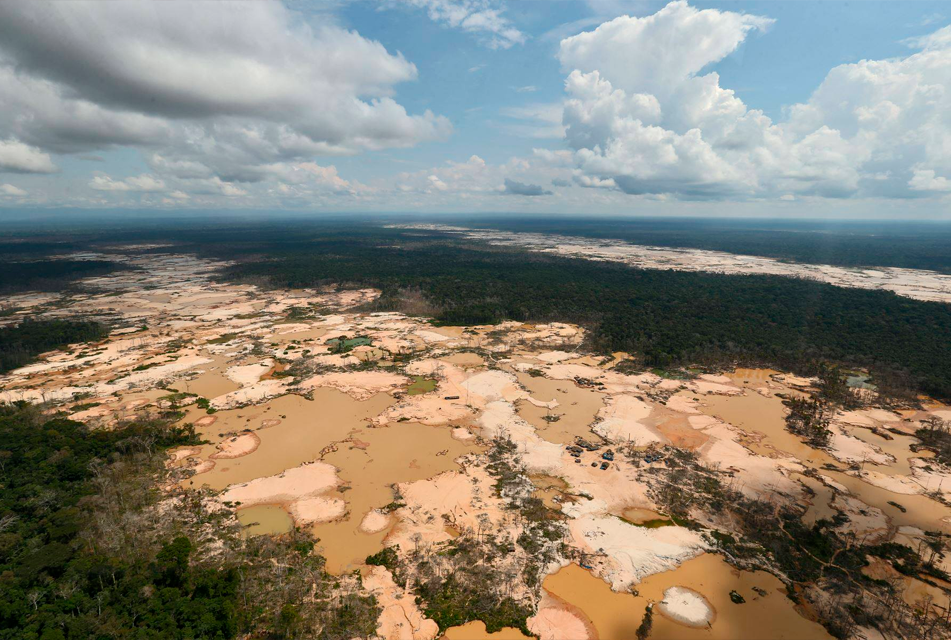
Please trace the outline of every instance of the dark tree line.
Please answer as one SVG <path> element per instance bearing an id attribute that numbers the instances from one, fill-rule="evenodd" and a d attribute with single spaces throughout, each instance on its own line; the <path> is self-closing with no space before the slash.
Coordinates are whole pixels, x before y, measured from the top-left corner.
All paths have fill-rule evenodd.
<path id="1" fill-rule="evenodd" d="M 25 262 L 12 262 L 4 260 L 3 267 L 0 271 L 0 294 L 8 294 L 30 291 L 60 291 L 79 279 L 96 276 L 101 276 L 126 267 L 115 262 L 100 260 L 67 260 L 45 260 Z"/>
<path id="2" fill-rule="evenodd" d="M 824 361 L 869 368 L 876 374 L 874 382 L 897 388 L 912 387 L 943 398 L 951 397 L 951 305 L 911 300 L 888 292 L 843 288 L 805 280 L 771 276 L 747 276 L 632 269 L 626 266 L 462 243 L 435 234 L 380 229 L 348 232 L 328 230 L 308 238 L 295 237 L 284 242 L 274 238 L 232 235 L 228 242 L 207 244 L 202 252 L 247 258 L 224 272 L 223 278 L 294 287 L 330 284 L 380 287 L 384 293 L 376 308 L 402 310 L 408 298 L 417 309 L 420 293 L 438 322 L 449 324 L 482 324 L 505 320 L 578 322 L 591 328 L 591 346 L 599 350 L 637 353 L 645 366 L 673 366 L 685 364 L 769 364 L 813 375 Z"/>
<path id="3" fill-rule="evenodd" d="M 66 418 L 48 415 L 32 404 L 0 405 L 0 640 L 174 639 L 224 639 L 237 637 L 345 640 L 373 635 L 380 611 L 374 598 L 360 593 L 358 578 L 328 574 L 309 534 L 296 530 L 284 536 L 243 539 L 228 510 L 207 509 L 200 491 L 162 491 L 157 486 L 168 478 L 164 463 L 168 447 L 198 444 L 192 425 L 173 427 L 180 413 L 133 421 L 113 429 L 93 429 Z"/>
<path id="4" fill-rule="evenodd" d="M 4 372 L 29 364 L 39 354 L 75 343 L 100 340 L 108 336 L 108 328 L 99 322 L 76 320 L 49 320 L 40 321 L 26 320 L 14 326 L 0 327 L 0 373 Z"/>

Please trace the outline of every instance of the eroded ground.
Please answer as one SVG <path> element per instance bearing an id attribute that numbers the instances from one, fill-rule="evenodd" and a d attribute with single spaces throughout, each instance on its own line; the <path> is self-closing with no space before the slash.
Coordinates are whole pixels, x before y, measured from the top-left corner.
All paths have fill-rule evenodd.
<path id="1" fill-rule="evenodd" d="M 396 580 L 388 567 L 365 565 L 365 558 L 388 547 L 396 549 L 402 572 L 423 556 L 439 569 L 439 549 L 488 536 L 503 550 L 494 567 L 507 594 L 533 611 L 526 628 L 541 638 L 632 638 L 652 607 L 652 638 L 827 637 L 812 606 L 786 597 L 791 582 L 721 555 L 715 531 L 729 536 L 732 522 L 699 502 L 690 507 L 691 524 L 669 516 L 664 484 L 681 450 L 695 473 L 719 474 L 737 496 L 800 509 L 805 523 L 834 519 L 838 532 L 864 544 L 893 542 L 919 549 L 926 532 L 951 533 L 951 473 L 917 448 L 913 433 L 927 417 L 951 418 L 951 409 L 936 403 L 901 412 L 873 407 L 835 413 L 829 447 L 815 449 L 785 429 L 783 398 L 807 393 L 815 381 L 773 371 L 749 370 L 679 379 L 616 370 L 626 354 L 602 357 L 580 352 L 583 330 L 562 324 L 435 328 L 428 320 L 359 310 L 377 297 L 376 291 L 264 291 L 251 286 L 215 284 L 208 276 L 221 265 L 187 256 L 141 254 L 116 248 L 114 257 L 143 268 L 88 280 L 89 294 L 19 296 L 8 302 L 30 317 L 94 316 L 110 321 L 116 329 L 104 342 L 55 352 L 0 379 L 0 400 L 47 402 L 92 425 L 108 428 L 128 416 L 177 408 L 209 444 L 175 451 L 169 463 L 184 488 L 213 490 L 252 535 L 279 534 L 294 526 L 311 530 L 331 572 L 361 571 L 364 588 L 375 595 L 382 608 L 377 633 L 384 638 L 435 638 L 440 628 L 417 607 L 410 580 Z M 897 572 L 889 563 L 871 557 L 866 574 L 899 584 L 899 597 L 928 616 L 946 617 L 950 584 Z M 532 551 L 533 521 L 512 508 L 525 488 L 541 500 L 558 536 Z M 524 637 L 515 627 L 489 636 L 480 621 L 449 629 L 446 638 Z M 531 563 L 541 580 L 537 586 L 511 578 Z M 500 485 L 500 460 L 518 473 Z M 816 584 L 809 601 L 822 604 L 827 594 Z M 852 633 L 874 638 L 873 631 L 857 627 Z M 499 454 L 499 441 L 512 442 L 511 449 Z M 951 571 L 951 561 L 940 557 L 938 566 Z M 579 437 L 593 446 L 574 450 Z"/>

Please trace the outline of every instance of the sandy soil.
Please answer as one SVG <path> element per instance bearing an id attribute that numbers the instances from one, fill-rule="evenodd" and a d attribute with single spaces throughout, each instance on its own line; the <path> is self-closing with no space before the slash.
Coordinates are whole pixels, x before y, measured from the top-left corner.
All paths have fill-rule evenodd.
<path id="1" fill-rule="evenodd" d="M 570 553 L 583 555 L 588 571 L 562 557 L 548 567 L 540 602 L 528 592 L 517 593 L 538 609 L 528 624 L 542 638 L 632 638 L 648 604 L 657 605 L 652 638 L 826 637 L 823 630 L 791 606 L 777 577 L 734 570 L 710 551 L 701 533 L 676 526 L 636 526 L 665 518 L 651 496 L 652 469 L 663 469 L 665 462 L 635 463 L 625 452 L 670 444 L 693 451 L 704 466 L 729 473 L 732 486 L 749 496 L 801 504 L 807 524 L 842 513 L 850 519 L 839 528 L 865 541 L 894 541 L 916 548 L 924 531 L 951 531 L 951 497 L 951 473 L 915 447 L 914 429 L 928 416 L 951 418 L 951 409 L 936 403 L 903 414 L 875 407 L 836 413 L 830 447 L 815 450 L 786 430 L 781 395 L 803 393 L 816 381 L 776 371 L 746 369 L 676 381 L 645 372 L 629 376 L 612 368 L 625 354 L 606 359 L 580 350 L 585 331 L 572 325 L 506 322 L 496 326 L 440 327 L 396 313 L 358 313 L 351 308 L 376 298 L 376 291 L 262 291 L 250 286 L 213 283 L 208 275 L 225 264 L 186 256 L 132 254 L 116 258 L 142 268 L 88 280 L 99 290 L 91 294 L 15 296 L 36 317 L 56 318 L 79 314 L 110 320 L 118 328 L 104 341 L 46 354 L 36 363 L 0 377 L 0 400 L 42 400 L 95 427 L 108 428 L 126 419 L 179 409 L 208 444 L 173 451 L 168 462 L 186 488 L 207 487 L 222 502 L 241 503 L 236 516 L 250 535 L 278 535 L 294 524 L 308 526 L 334 573 L 361 570 L 365 587 L 384 607 L 377 631 L 382 638 L 433 638 L 438 631 L 384 569 L 364 566 L 364 558 L 390 544 L 405 554 L 482 530 L 513 544 L 524 526 L 498 495 L 483 452 L 494 437 L 511 439 L 544 504 L 566 521 Z M 919 297 L 943 294 L 926 280 L 885 273 L 876 286 Z M 331 354 L 325 341 L 338 335 L 366 335 L 372 343 L 347 354 Z M 489 636 L 479 622 L 448 630 L 445 637 L 523 637 L 516 629 Z M 947 594 L 908 578 L 905 600 L 931 594 L 939 605 L 948 606 Z M 499 571 L 519 572 L 529 558 L 520 550 L 503 558 Z M 404 393 L 415 375 L 436 381 L 436 388 L 414 396 Z M 567 449 L 579 436 L 603 447 L 573 458 Z M 288 308 L 321 308 L 321 314 L 288 321 Z M 598 245 L 617 259 L 638 264 L 627 249 Z M 697 269 L 726 264 L 702 255 Z M 832 271 L 826 278 L 848 286 L 849 276 Z M 727 595 L 735 588 L 747 602 L 736 606 Z M 570 255 L 583 244 L 567 243 L 556 251 Z M 889 569 L 872 563 L 869 575 L 885 576 Z M 313 374 L 292 375 L 298 364 L 309 365 Z M 607 447 L 616 453 L 610 463 L 600 456 Z"/>

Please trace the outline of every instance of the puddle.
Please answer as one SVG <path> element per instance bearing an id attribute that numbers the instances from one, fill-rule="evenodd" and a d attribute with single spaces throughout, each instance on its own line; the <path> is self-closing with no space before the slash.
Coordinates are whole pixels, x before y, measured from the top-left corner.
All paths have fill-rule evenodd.
<path id="1" fill-rule="evenodd" d="M 424 376 L 414 376 L 413 381 L 406 389 L 406 394 L 411 396 L 428 393 L 435 390 L 437 385 L 437 380 L 423 377 Z"/>
<path id="2" fill-rule="evenodd" d="M 568 488 L 568 484 L 561 478 L 547 475 L 533 475 L 529 478 L 537 488 L 533 495 L 542 500 L 547 507 L 556 511 L 560 512 L 563 502 L 569 502 L 575 500 L 571 497 L 566 495 L 565 492 Z"/>
<path id="3" fill-rule="evenodd" d="M 506 627 L 495 633 L 487 633 L 485 624 L 480 621 L 473 621 L 464 625 L 448 628 L 442 637 L 446 640 L 529 640 L 532 636 L 526 636 L 518 629 L 510 627 Z"/>
<path id="4" fill-rule="evenodd" d="M 256 451 L 244 457 L 219 461 L 211 471 L 194 476 L 192 485 L 186 480 L 186 486 L 208 485 L 212 489 L 220 490 L 230 485 L 280 473 L 285 470 L 319 458 L 323 450 L 332 443 L 346 438 L 351 431 L 365 425 L 368 418 L 375 417 L 394 402 L 392 396 L 381 393 L 362 403 L 335 389 L 322 387 L 315 390 L 313 402 L 296 395 L 286 395 L 262 404 L 233 410 L 219 411 L 215 415 L 218 419 L 213 425 L 199 430 L 200 435 L 214 443 L 202 447 L 200 457 L 205 460 L 216 451 L 215 444 L 223 439 L 217 434 L 259 428 L 263 420 L 281 419 L 280 424 L 255 431 L 261 441 Z"/>
<path id="5" fill-rule="evenodd" d="M 637 526 L 648 528 L 656 528 L 675 525 L 672 521 L 662 514 L 653 510 L 640 508 L 629 508 L 623 510 L 621 515 L 623 519 Z"/>
<path id="6" fill-rule="evenodd" d="M 477 354 L 470 352 L 459 352 L 451 355 L 439 358 L 441 361 L 465 368 L 484 366 L 484 360 Z"/>
<path id="7" fill-rule="evenodd" d="M 590 437 L 590 426 L 595 422 L 597 413 L 604 405 L 604 394 L 578 387 L 573 381 L 553 380 L 540 377 L 534 377 L 526 373 L 517 373 L 517 380 L 531 394 L 534 399 L 543 402 L 558 400 L 558 406 L 550 410 L 544 407 L 538 407 L 527 401 L 520 401 L 517 406 L 517 414 L 535 427 L 541 437 L 548 441 L 563 444 L 573 443 L 576 436 Z M 558 417 L 557 421 L 546 420 L 547 416 Z"/>
<path id="8" fill-rule="evenodd" d="M 686 562 L 675 570 L 650 576 L 637 586 L 638 595 L 613 592 L 607 584 L 587 571 L 573 564 L 546 578 L 543 584 L 546 591 L 581 610 L 596 628 L 601 639 L 634 638 L 648 603 L 663 601 L 665 590 L 675 586 L 684 587 L 702 595 L 716 612 L 712 624 L 707 628 L 692 628 L 664 617 L 655 606 L 650 640 L 688 640 L 692 639 L 725 640 L 758 640 L 762 638 L 816 639 L 831 638 L 821 625 L 803 618 L 786 596 L 781 582 L 769 573 L 737 571 L 715 554 L 704 554 Z M 734 604 L 728 594 L 735 589 L 747 601 L 743 604 Z M 765 597 L 754 591 L 753 587 L 765 590 Z"/>
<path id="9" fill-rule="evenodd" d="M 177 388 L 182 391 L 196 394 L 207 399 L 212 399 L 239 389 L 240 385 L 226 377 L 224 373 L 229 365 L 229 358 L 224 356 L 212 356 L 203 352 L 203 357 L 211 357 L 213 361 L 202 366 L 205 372 L 193 379 L 177 381 Z"/>
<path id="10" fill-rule="evenodd" d="M 839 512 L 831 506 L 835 496 L 835 491 L 814 478 L 806 476 L 800 476 L 799 480 L 816 494 L 809 499 L 810 504 L 802 519 L 807 526 L 811 526 L 817 521 L 821 519 L 831 520 Z"/>
<path id="11" fill-rule="evenodd" d="M 951 513 L 950 509 L 920 494 L 899 494 L 877 487 L 844 472 L 825 470 L 822 465 L 830 464 L 843 470 L 848 466 L 822 451 L 808 446 L 785 428 L 784 409 L 780 397 L 763 397 L 753 391 L 744 396 L 710 396 L 703 399 L 702 413 L 717 417 L 745 431 L 766 436 L 758 442 L 749 441 L 744 443 L 754 452 L 763 455 L 773 455 L 778 452 L 789 454 L 845 486 L 851 492 L 865 503 L 881 510 L 887 515 L 893 525 L 907 525 L 929 530 L 951 531 Z M 889 467 L 869 464 L 869 468 L 884 473 Z M 903 511 L 890 504 L 895 501 L 904 507 Z M 905 446 L 900 441 L 897 446 Z M 896 435 L 896 441 L 901 437 Z"/>
<path id="12" fill-rule="evenodd" d="M 245 527 L 243 534 L 247 536 L 252 536 L 268 534 L 278 534 L 285 533 L 291 530 L 293 526 L 293 521 L 287 512 L 281 507 L 274 505 L 257 505 L 237 510 L 236 514 L 239 522 Z"/>
<path id="13" fill-rule="evenodd" d="M 351 487 L 340 494 L 347 504 L 348 514 L 344 520 L 318 524 L 313 527 L 313 534 L 320 539 L 318 547 L 327 560 L 327 570 L 335 575 L 362 565 L 366 557 L 381 550 L 388 528 L 372 535 L 358 529 L 364 517 L 371 509 L 383 507 L 394 501 L 393 484 L 430 478 L 442 472 L 459 468 L 454 460 L 462 455 L 479 449 L 452 438 L 450 429 L 446 427 L 434 427 L 413 423 L 398 423 L 386 428 L 364 428 L 353 431 L 353 443 L 341 443 L 337 450 L 324 455 L 323 461 L 335 466 L 344 485 Z"/>

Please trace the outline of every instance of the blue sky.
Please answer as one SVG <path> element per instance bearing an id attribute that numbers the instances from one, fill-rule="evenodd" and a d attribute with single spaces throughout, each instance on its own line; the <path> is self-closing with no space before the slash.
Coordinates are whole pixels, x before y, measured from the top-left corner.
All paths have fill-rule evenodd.
<path id="1" fill-rule="evenodd" d="M 193 5 L 168 12 L 154 5 L 127 2 L 119 12 L 102 3 L 4 3 L 0 33 L 0 189 L 0 207 L 103 207 L 422 211 L 497 211 L 679 214 L 828 215 L 855 217 L 947 217 L 951 206 L 951 124 L 945 115 L 951 102 L 951 12 L 943 2 L 639 2 L 605 1 L 387 0 Z M 87 60 L 78 78 L 69 59 Z M 716 50 L 703 50 L 702 37 Z"/>

